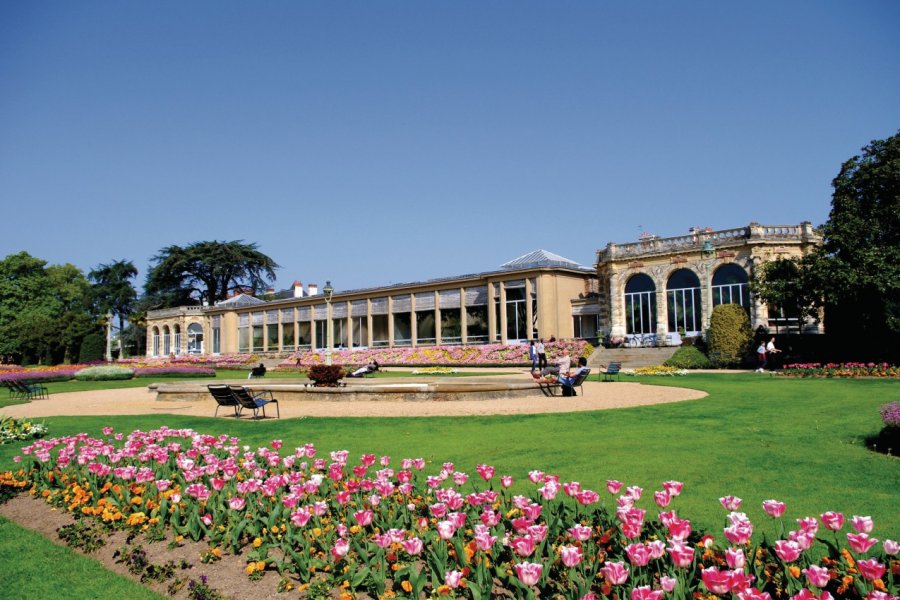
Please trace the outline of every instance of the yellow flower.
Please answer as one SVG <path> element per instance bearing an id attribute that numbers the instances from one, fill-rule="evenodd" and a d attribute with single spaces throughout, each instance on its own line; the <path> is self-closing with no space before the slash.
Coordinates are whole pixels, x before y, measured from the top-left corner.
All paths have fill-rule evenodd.
<path id="1" fill-rule="evenodd" d="M 254 539 L 252 544 L 254 548 L 258 548 L 262 545 L 262 541 L 261 538 L 258 537 Z"/>

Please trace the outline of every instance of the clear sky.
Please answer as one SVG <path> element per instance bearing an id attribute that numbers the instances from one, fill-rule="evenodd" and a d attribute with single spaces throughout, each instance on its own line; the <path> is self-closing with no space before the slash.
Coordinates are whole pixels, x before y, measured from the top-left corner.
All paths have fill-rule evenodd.
<path id="1" fill-rule="evenodd" d="M 136 262 L 142 284 L 151 258 L 164 246 L 216 239 L 254 242 L 280 265 L 277 287 L 331 280 L 337 291 L 490 270 L 540 247 L 589 266 L 606 243 L 635 241 L 641 230 L 663 236 L 683 235 L 691 225 L 724 229 L 756 221 L 766 224 L 824 223 L 829 212 L 832 180 L 844 162 L 872 140 L 886 138 L 900 129 L 900 1 L 637 2 L 405 2 L 57 1 L 0 1 L 0 257 L 24 250 L 53 264 L 70 262 L 85 270 L 122 258 Z"/>

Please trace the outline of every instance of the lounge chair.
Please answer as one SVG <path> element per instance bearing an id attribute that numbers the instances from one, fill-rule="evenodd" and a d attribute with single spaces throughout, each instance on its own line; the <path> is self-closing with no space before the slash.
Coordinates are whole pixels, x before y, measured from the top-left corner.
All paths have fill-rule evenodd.
<path id="1" fill-rule="evenodd" d="M 591 369 L 585 369 L 582 373 L 578 375 L 570 385 L 564 385 L 555 381 L 551 382 L 540 381 L 538 382 L 542 392 L 547 396 L 556 396 L 557 389 L 562 396 L 577 396 L 576 388 L 581 388 L 583 393 L 582 384 L 590 374 Z"/>
<path id="2" fill-rule="evenodd" d="M 29 383 L 23 380 L 8 380 L 7 384 L 11 386 L 11 392 L 14 392 L 14 397 L 18 399 L 44 399 L 49 397 L 47 387 L 36 383 Z"/>
<path id="3" fill-rule="evenodd" d="M 228 385 L 218 384 L 211 384 L 207 386 L 209 391 L 216 401 L 217 404 L 214 416 L 217 416 L 217 412 L 220 407 L 228 407 L 233 408 L 233 417 L 240 417 L 242 407 L 240 403 L 233 393 Z"/>
<path id="4" fill-rule="evenodd" d="M 240 404 L 242 408 L 252 410 L 254 419 L 259 418 L 259 411 L 262 410 L 262 417 L 266 418 L 265 409 L 265 405 L 274 403 L 276 408 L 278 418 L 280 418 L 280 409 L 278 404 L 278 400 L 272 397 L 272 392 L 268 390 L 261 391 L 254 394 L 246 387 L 230 385 L 231 391 Z"/>

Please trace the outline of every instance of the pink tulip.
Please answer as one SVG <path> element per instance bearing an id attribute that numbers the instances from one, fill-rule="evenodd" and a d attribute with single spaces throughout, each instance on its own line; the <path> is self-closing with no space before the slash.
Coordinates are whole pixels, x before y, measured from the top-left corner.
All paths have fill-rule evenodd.
<path id="1" fill-rule="evenodd" d="M 751 575 L 746 575 L 741 571 L 735 570 L 730 572 L 730 588 L 733 593 L 737 593 L 750 587 L 755 579 L 755 577 Z"/>
<path id="2" fill-rule="evenodd" d="M 403 548 L 408 554 L 413 556 L 418 555 L 422 551 L 424 546 L 422 540 L 417 537 L 412 538 L 408 539 L 401 542 L 400 543 Z"/>
<path id="3" fill-rule="evenodd" d="M 522 557 L 528 557 L 534 552 L 535 546 L 535 540 L 529 536 L 523 536 L 521 537 L 516 537 L 511 540 L 510 544 L 516 554 Z"/>
<path id="4" fill-rule="evenodd" d="M 563 484 L 563 488 L 566 494 L 571 497 L 582 490 L 580 482 L 569 482 Z"/>
<path id="5" fill-rule="evenodd" d="M 856 534 L 850 533 L 846 533 L 849 544 L 854 551 L 858 553 L 862 553 L 869 552 L 867 551 L 879 541 L 874 538 L 870 538 L 867 533 L 860 533 Z"/>
<path id="6" fill-rule="evenodd" d="M 343 557 L 349 552 L 350 546 L 349 541 L 345 539 L 341 538 L 341 539 L 336 540 L 330 552 L 335 561 L 339 560 Z"/>
<path id="7" fill-rule="evenodd" d="M 483 464 L 476 465 L 476 470 L 482 478 L 486 481 L 488 481 L 493 478 L 495 471 L 495 467 Z"/>
<path id="8" fill-rule="evenodd" d="M 544 472 L 537 470 L 531 470 L 528 475 L 529 480 L 533 483 L 542 483 L 544 478 Z"/>
<path id="9" fill-rule="evenodd" d="M 894 556 L 900 552 L 900 543 L 890 539 L 886 539 L 883 543 L 884 552 L 890 556 Z"/>
<path id="10" fill-rule="evenodd" d="M 507 488 L 507 489 L 512 486 L 514 481 L 512 476 L 506 475 L 505 476 L 501 476 L 500 480 L 503 488 Z"/>
<path id="11" fill-rule="evenodd" d="M 645 546 L 648 548 L 651 560 L 659 559 L 665 555 L 665 543 L 661 540 L 653 540 L 645 543 Z"/>
<path id="12" fill-rule="evenodd" d="M 229 508 L 233 510 L 242 510 L 245 506 L 245 499 L 241 497 L 234 497 L 229 499 Z"/>
<path id="13" fill-rule="evenodd" d="M 643 489 L 638 486 L 631 486 L 626 488 L 626 493 L 630 496 L 636 501 L 640 499 L 642 495 Z"/>
<path id="14" fill-rule="evenodd" d="M 764 510 L 767 514 L 773 518 L 778 518 L 782 516 L 786 509 L 786 505 L 782 502 L 775 500 L 766 500 L 761 504 Z"/>
<path id="15" fill-rule="evenodd" d="M 674 481 L 670 480 L 663 483 L 663 486 L 665 490 L 670 496 L 675 497 L 679 496 L 683 488 L 683 482 Z"/>
<path id="16" fill-rule="evenodd" d="M 573 567 L 579 564 L 582 560 L 583 556 L 580 548 L 573 546 L 560 546 L 559 551 L 560 557 L 564 565 L 568 567 Z"/>
<path id="17" fill-rule="evenodd" d="M 887 593 L 876 590 L 871 590 L 866 597 L 866 600 L 894 600 L 897 598 L 891 596 Z"/>
<path id="18" fill-rule="evenodd" d="M 497 540 L 497 536 L 492 536 L 485 532 L 480 535 L 476 534 L 474 538 L 477 548 L 482 551 L 487 551 L 491 549 Z"/>
<path id="19" fill-rule="evenodd" d="M 452 538 L 456 531 L 456 527 L 451 521 L 445 520 L 443 521 L 439 521 L 436 525 L 437 530 L 440 538 L 444 540 L 448 540 Z"/>
<path id="20" fill-rule="evenodd" d="M 664 491 L 656 491 L 654 494 L 654 500 L 657 505 L 661 508 L 666 508 L 670 504 L 672 497 L 668 492 Z"/>
<path id="21" fill-rule="evenodd" d="M 773 600 L 768 592 L 761 591 L 751 587 L 750 587 L 737 593 L 739 600 Z"/>
<path id="22" fill-rule="evenodd" d="M 458 588 L 461 582 L 462 578 L 462 572 L 456 570 L 452 570 L 445 573 L 445 578 L 444 583 L 452 589 Z"/>
<path id="23" fill-rule="evenodd" d="M 718 500 L 723 506 L 727 510 L 731 511 L 735 511 L 739 509 L 742 502 L 742 499 L 738 497 L 729 495 L 729 496 L 722 497 Z"/>
<path id="24" fill-rule="evenodd" d="M 619 585 L 623 584 L 627 581 L 629 573 L 628 569 L 624 562 L 608 562 L 600 571 L 611 585 Z"/>
<path id="25" fill-rule="evenodd" d="M 311 514 L 306 510 L 291 512 L 291 521 L 295 526 L 302 527 L 308 523 L 311 518 Z"/>
<path id="26" fill-rule="evenodd" d="M 617 494 L 622 487 L 623 483 L 619 481 L 615 480 L 606 480 L 606 488 L 610 494 L 614 495 Z"/>
<path id="27" fill-rule="evenodd" d="M 567 530 L 572 536 L 575 539 L 579 541 L 586 541 L 590 539 L 593 530 L 589 527 L 578 524 Z"/>
<path id="28" fill-rule="evenodd" d="M 668 531 L 671 538 L 682 540 L 686 539 L 690 534 L 692 530 L 690 521 L 685 519 L 676 519 L 672 521 L 668 527 Z"/>
<path id="29" fill-rule="evenodd" d="M 533 586 L 537 584 L 540 578 L 542 571 L 542 564 L 524 562 L 515 565 L 515 568 L 518 579 L 524 584 L 529 586 Z"/>
<path id="30" fill-rule="evenodd" d="M 668 549 L 669 554 L 673 562 L 673 565 L 678 568 L 688 568 L 693 562 L 694 554 L 694 550 L 690 547 L 677 540 L 671 540 Z"/>
<path id="31" fill-rule="evenodd" d="M 782 560 L 786 562 L 793 562 L 800 556 L 802 548 L 795 541 L 781 540 L 775 541 L 775 552 L 779 557 Z"/>
<path id="32" fill-rule="evenodd" d="M 882 577 L 886 571 L 886 567 L 875 559 L 869 559 L 867 560 L 861 560 L 857 561 L 857 565 L 861 574 L 868 580 L 873 581 Z"/>
<path id="33" fill-rule="evenodd" d="M 664 575 L 660 577 L 660 585 L 663 591 L 668 593 L 672 592 L 675 588 L 677 584 L 677 579 Z"/>
<path id="34" fill-rule="evenodd" d="M 814 535 L 817 533 L 819 525 L 817 520 L 812 517 L 798 518 L 797 521 L 803 531 Z"/>
<path id="35" fill-rule="evenodd" d="M 625 550 L 630 562 L 636 566 L 645 566 L 649 563 L 650 557 L 650 549 L 641 543 L 634 543 L 627 546 Z"/>
<path id="36" fill-rule="evenodd" d="M 843 527 L 844 521 L 844 515 L 839 512 L 826 512 L 821 515 L 821 520 L 826 528 L 833 531 L 838 531 Z"/>
<path id="37" fill-rule="evenodd" d="M 578 502 L 583 505 L 589 505 L 595 503 L 599 500 L 599 495 L 597 492 L 590 490 L 584 490 L 578 493 L 577 493 L 575 497 Z"/>
<path id="38" fill-rule="evenodd" d="M 860 516 L 854 515 L 850 520 L 852 527 L 859 533 L 870 533 L 874 527 L 873 519 L 869 516 Z"/>
<path id="39" fill-rule="evenodd" d="M 663 590 L 654 590 L 649 586 L 642 586 L 631 589 L 631 600 L 661 600 L 663 594 Z"/>
<path id="40" fill-rule="evenodd" d="M 733 547 L 727 549 L 725 555 L 727 563 L 730 569 L 737 570 L 744 569 L 746 562 L 746 558 L 742 549 Z"/>
<path id="41" fill-rule="evenodd" d="M 811 565 L 802 571 L 810 585 L 820 588 L 824 588 L 828 583 L 830 579 L 829 569 L 815 565 Z"/>
<path id="42" fill-rule="evenodd" d="M 702 569 L 701 574 L 702 580 L 707 589 L 714 594 L 722 595 L 730 591 L 730 587 L 731 577 L 729 571 L 720 571 L 714 567 Z"/>
<path id="43" fill-rule="evenodd" d="M 732 526 L 724 529 L 724 534 L 730 543 L 737 545 L 744 545 L 748 543 L 752 535 L 752 527 L 741 525 L 732 525 Z"/>
<path id="44" fill-rule="evenodd" d="M 367 510 L 362 510 L 354 512 L 354 517 L 358 524 L 362 527 L 368 526 L 372 523 L 374 515 L 373 511 Z"/>

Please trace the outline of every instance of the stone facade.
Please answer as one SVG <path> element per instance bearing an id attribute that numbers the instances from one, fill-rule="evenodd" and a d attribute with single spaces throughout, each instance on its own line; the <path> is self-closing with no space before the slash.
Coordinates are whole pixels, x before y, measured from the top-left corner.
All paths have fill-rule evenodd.
<path id="1" fill-rule="evenodd" d="M 694 326 L 678 333 L 692 335 L 706 330 L 714 304 L 723 303 L 722 294 L 745 291 L 744 304 L 749 308 L 752 327 L 778 328 L 781 316 L 769 314 L 768 307 L 751 296 L 747 284 L 716 285 L 717 273 L 726 265 L 736 265 L 723 270 L 737 276 L 731 281 L 739 281 L 741 271 L 745 282 L 751 281 L 760 264 L 776 259 L 802 256 L 821 243 L 821 238 L 808 221 L 799 225 L 775 226 L 752 223 L 745 227 L 718 231 L 694 229 L 686 236 L 663 238 L 647 235 L 636 243 L 609 244 L 597 253 L 596 266 L 600 289 L 600 319 L 603 333 L 613 338 L 623 338 L 634 334 L 651 333 L 659 340 L 665 340 L 674 324 L 684 323 L 684 314 L 690 310 Z M 681 281 L 696 279 L 696 287 L 673 287 L 672 281 L 677 272 Z M 810 323 L 793 323 L 794 327 L 810 332 L 817 331 L 817 325 Z M 637 308 L 645 309 L 641 316 L 649 315 L 651 322 L 638 323 Z M 639 291 L 629 293 L 628 286 L 631 281 L 640 281 Z M 650 278 L 636 280 L 639 274 Z M 790 319 L 782 324 L 791 327 Z"/>

